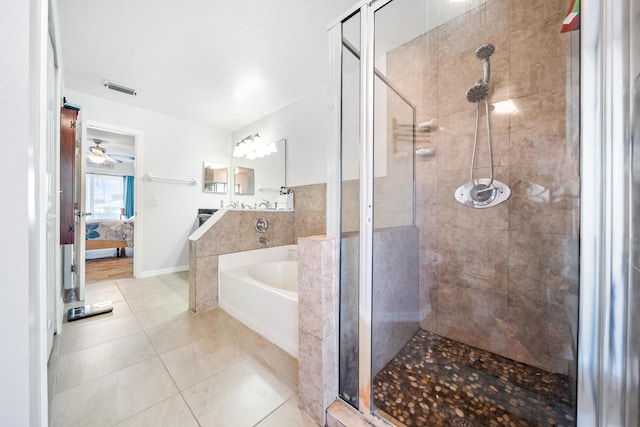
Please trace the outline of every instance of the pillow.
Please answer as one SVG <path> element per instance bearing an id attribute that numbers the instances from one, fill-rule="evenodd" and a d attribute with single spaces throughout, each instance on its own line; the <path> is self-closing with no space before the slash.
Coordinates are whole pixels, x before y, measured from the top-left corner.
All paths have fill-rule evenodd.
<path id="1" fill-rule="evenodd" d="M 126 224 L 129 224 L 134 225 L 135 220 L 135 216 L 132 216 L 123 222 Z"/>

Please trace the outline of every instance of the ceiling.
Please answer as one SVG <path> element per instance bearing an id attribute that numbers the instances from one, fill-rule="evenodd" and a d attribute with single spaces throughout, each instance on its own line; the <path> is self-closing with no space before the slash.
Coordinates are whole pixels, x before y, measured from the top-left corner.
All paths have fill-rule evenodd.
<path id="1" fill-rule="evenodd" d="M 328 75 L 328 51 L 327 26 L 353 5 L 355 0 L 128 0 L 58 0 L 58 10 L 65 81 L 65 87 L 119 102 L 204 124 L 232 132 L 296 100 L 326 84 Z M 137 96 L 130 96 L 109 90 L 104 87 L 105 80 L 137 89 Z"/>
<path id="2" fill-rule="evenodd" d="M 94 146 L 96 140 L 100 141 L 100 145 L 105 148 L 108 155 L 112 156 L 121 162 L 129 163 L 133 162 L 135 155 L 135 139 L 133 135 L 111 131 L 93 127 L 87 127 L 87 138 L 89 147 Z"/>

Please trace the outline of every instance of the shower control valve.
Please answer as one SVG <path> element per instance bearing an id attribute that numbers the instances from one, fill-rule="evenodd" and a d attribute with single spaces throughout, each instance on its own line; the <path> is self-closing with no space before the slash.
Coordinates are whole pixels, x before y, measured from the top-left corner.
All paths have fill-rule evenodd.
<path id="1" fill-rule="evenodd" d="M 257 232 L 261 233 L 265 233 L 268 228 L 268 221 L 263 217 L 259 217 L 255 220 L 254 224 L 254 228 Z"/>

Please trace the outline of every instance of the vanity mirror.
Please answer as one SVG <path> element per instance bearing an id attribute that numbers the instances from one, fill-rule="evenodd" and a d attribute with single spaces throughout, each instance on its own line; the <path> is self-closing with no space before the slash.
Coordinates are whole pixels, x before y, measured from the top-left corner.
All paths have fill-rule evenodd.
<path id="1" fill-rule="evenodd" d="M 271 208 L 275 207 L 280 187 L 286 186 L 286 166 L 285 162 L 286 156 L 286 140 L 282 139 L 274 143 L 277 151 L 263 157 L 251 159 L 244 157 L 231 157 L 231 168 L 234 172 L 233 190 L 233 195 L 238 197 L 231 200 L 251 206 L 257 206 L 267 201 Z M 263 136 L 263 139 L 268 139 L 268 136 Z"/>
<path id="2" fill-rule="evenodd" d="M 223 194 L 227 193 L 227 191 L 229 180 L 229 168 L 227 164 L 208 162 L 203 162 L 203 192 Z"/>
<path id="3" fill-rule="evenodd" d="M 254 169 L 250 168 L 235 166 L 234 169 L 234 195 L 254 195 L 255 191 L 254 185 L 255 181 Z"/>

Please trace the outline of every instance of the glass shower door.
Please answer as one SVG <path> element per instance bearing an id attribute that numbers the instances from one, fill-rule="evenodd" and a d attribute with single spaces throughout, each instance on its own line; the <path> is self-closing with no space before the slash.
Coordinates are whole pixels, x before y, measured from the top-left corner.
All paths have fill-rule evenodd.
<path id="1" fill-rule="evenodd" d="M 391 420 L 404 422 L 410 419 L 402 415 L 397 402 L 410 395 L 404 392 L 395 397 L 392 402 L 384 397 L 396 386 L 392 381 L 400 378 L 393 372 L 387 378 L 383 375 L 387 366 L 420 329 L 420 253 L 419 230 L 415 225 L 415 157 L 416 149 L 433 149 L 432 131 L 417 128 L 419 113 L 426 119 L 427 111 L 419 111 L 416 102 L 423 90 L 424 81 L 409 64 L 421 63 L 428 64 L 427 49 L 421 42 L 408 48 L 409 53 L 402 52 L 401 47 L 424 32 L 424 2 L 395 0 L 377 9 L 373 15 L 374 32 L 373 37 L 373 158 L 373 195 L 371 334 L 371 379 L 373 413 Z"/>
<path id="2" fill-rule="evenodd" d="M 373 2 L 367 20 L 371 57 L 362 63 L 373 80 L 372 112 L 362 111 L 371 127 L 372 166 L 370 171 L 372 210 L 371 261 L 359 269 L 371 269 L 371 283 L 361 282 L 361 286 L 371 286 L 371 412 L 394 423 L 409 425 L 575 425 L 575 391 L 578 276 L 579 153 L 576 91 L 578 80 L 576 33 L 559 33 L 566 9 L 557 3 L 542 10 L 527 2 L 492 0 L 457 3 L 395 0 Z M 466 183 L 479 178 L 502 183 L 511 193 L 498 204 L 459 204 L 457 190 Z M 525 54 L 533 39 L 544 52 L 544 77 L 538 75 L 541 59 Z"/>
<path id="3" fill-rule="evenodd" d="M 360 12 L 357 12 L 341 23 L 342 40 L 341 46 L 341 144 L 341 217 L 340 300 L 340 323 L 339 354 L 340 361 L 339 376 L 339 392 L 342 399 L 357 408 L 359 397 L 359 262 L 360 213 L 360 107 Z"/>

